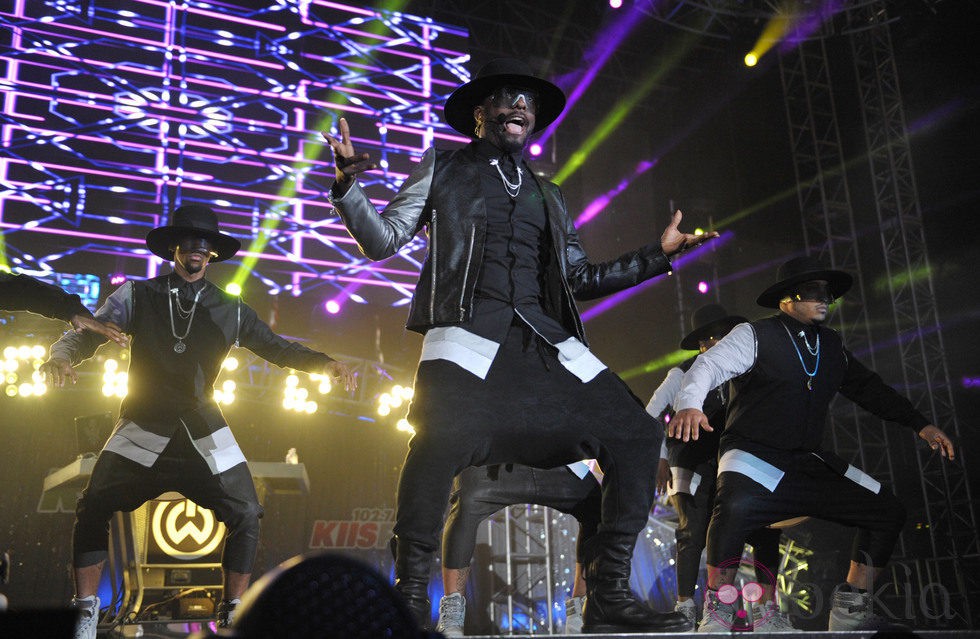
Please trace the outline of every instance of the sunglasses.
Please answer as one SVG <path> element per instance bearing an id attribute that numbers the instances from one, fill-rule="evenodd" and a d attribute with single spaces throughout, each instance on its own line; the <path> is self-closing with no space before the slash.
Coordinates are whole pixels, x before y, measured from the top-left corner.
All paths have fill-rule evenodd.
<path id="1" fill-rule="evenodd" d="M 218 254 L 214 249 L 213 245 L 207 239 L 195 237 L 187 237 L 179 239 L 174 248 L 179 248 L 181 252 L 188 253 L 198 251 L 202 251 L 207 253 L 211 259 L 217 258 Z"/>
<path id="2" fill-rule="evenodd" d="M 537 93 L 529 89 L 521 87 L 512 87 L 506 86 L 497 88 L 489 97 L 494 106 L 501 108 L 512 108 L 517 106 L 518 102 L 523 98 L 526 108 L 532 113 L 536 111 L 538 105 L 539 97 Z"/>
<path id="3" fill-rule="evenodd" d="M 794 292 L 790 294 L 790 298 L 794 301 L 809 302 L 818 302 L 829 303 L 833 302 L 834 298 L 827 283 L 819 281 L 811 281 L 799 284 L 796 288 Z"/>

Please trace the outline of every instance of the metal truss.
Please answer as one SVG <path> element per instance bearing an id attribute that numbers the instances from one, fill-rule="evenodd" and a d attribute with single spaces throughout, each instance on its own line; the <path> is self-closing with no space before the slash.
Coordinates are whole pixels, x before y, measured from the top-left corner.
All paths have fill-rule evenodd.
<path id="1" fill-rule="evenodd" d="M 800 209 L 807 252 L 836 268 L 853 274 L 856 282 L 832 317 L 850 350 L 865 359 L 874 367 L 874 355 L 866 307 L 864 275 L 860 260 L 854 214 L 847 182 L 846 165 L 839 132 L 833 84 L 824 39 L 803 41 L 779 58 Z M 832 403 L 830 414 L 830 429 L 835 451 L 845 459 L 866 470 L 891 489 L 895 482 L 889 434 L 882 422 L 845 399 Z M 904 556 L 904 541 L 900 539 L 899 554 Z"/>
<path id="2" fill-rule="evenodd" d="M 495 586 L 490 593 L 490 619 L 501 633 L 526 635 L 535 634 L 554 634 L 556 624 L 552 556 L 553 518 L 559 514 L 549 508 L 530 504 L 508 506 L 487 520 L 486 525 Z"/>
<path id="3" fill-rule="evenodd" d="M 944 348 L 904 112 L 889 25 L 888 2 L 881 2 L 847 11 L 851 57 L 858 86 L 875 205 L 890 296 L 904 389 L 915 405 L 959 440 L 959 429 Z M 955 599 L 949 610 L 961 619 L 930 619 L 939 623 L 972 627 L 976 616 L 970 605 L 980 597 L 980 543 L 963 453 L 960 449 L 956 463 L 950 463 L 920 442 L 915 453 L 932 550 L 930 558 L 917 558 L 916 564 L 920 585 L 933 600 L 933 608 L 942 607 L 939 599 L 943 590 Z"/>

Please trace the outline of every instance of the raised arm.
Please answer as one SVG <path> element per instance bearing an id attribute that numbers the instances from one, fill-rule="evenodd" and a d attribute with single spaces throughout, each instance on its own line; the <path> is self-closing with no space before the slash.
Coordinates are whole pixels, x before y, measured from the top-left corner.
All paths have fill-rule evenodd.
<path id="1" fill-rule="evenodd" d="M 330 143 L 335 159 L 336 181 L 331 189 L 329 198 L 351 235 L 357 242 L 362 253 L 371 260 L 380 260 L 391 256 L 412 239 L 419 229 L 431 183 L 435 153 L 433 149 L 428 150 L 394 197 L 380 214 L 374 206 L 355 178 L 358 173 L 375 168 L 367 153 L 357 155 L 351 145 L 348 123 L 342 118 L 339 124 L 341 140 L 324 133 L 323 137 Z"/>

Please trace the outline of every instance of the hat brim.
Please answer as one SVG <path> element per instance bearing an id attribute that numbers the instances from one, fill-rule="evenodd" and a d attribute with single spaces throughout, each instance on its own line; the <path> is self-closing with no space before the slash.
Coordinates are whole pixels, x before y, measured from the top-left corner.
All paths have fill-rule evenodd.
<path id="1" fill-rule="evenodd" d="M 497 74 L 477 78 L 457 88 L 446 101 L 444 108 L 444 116 L 447 123 L 455 130 L 468 137 L 475 137 L 473 109 L 496 89 L 501 86 L 516 86 L 536 91 L 539 104 L 535 113 L 535 127 L 531 133 L 536 133 L 554 122 L 564 109 L 566 102 L 565 94 L 560 88 L 548 81 L 532 76 L 520 74 Z"/>
<path id="2" fill-rule="evenodd" d="M 760 294 L 756 303 L 767 308 L 779 308 L 780 300 L 784 298 L 787 291 L 802 282 L 818 280 L 823 280 L 827 282 L 830 293 L 836 299 L 845 294 L 852 287 L 853 279 L 851 275 L 842 271 L 830 269 L 825 269 L 796 274 L 791 277 L 773 284 Z"/>
<path id="3" fill-rule="evenodd" d="M 226 234 L 193 227 L 177 226 L 163 226 L 151 230 L 146 236 L 146 245 L 151 252 L 161 258 L 168 261 L 172 260 L 175 252 L 170 248 L 176 241 L 189 236 L 204 238 L 210 242 L 217 256 L 212 258 L 210 262 L 219 262 L 233 257 L 241 248 L 241 243 L 236 239 Z"/>
<path id="4" fill-rule="evenodd" d="M 704 325 L 698 327 L 685 336 L 680 343 L 680 348 L 686 350 L 699 350 L 700 346 L 699 342 L 710 337 L 719 337 L 724 335 L 731 331 L 736 325 L 750 321 L 746 317 L 731 315 L 716 320 Z"/>

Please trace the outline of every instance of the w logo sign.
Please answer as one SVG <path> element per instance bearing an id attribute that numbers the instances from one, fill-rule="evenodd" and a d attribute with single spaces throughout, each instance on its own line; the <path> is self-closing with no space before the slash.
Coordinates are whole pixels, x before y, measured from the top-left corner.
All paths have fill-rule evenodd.
<path id="1" fill-rule="evenodd" d="M 212 511 L 198 507 L 192 500 L 184 500 L 154 502 L 150 532 L 152 539 L 162 552 L 171 557 L 185 561 L 191 561 L 210 554 L 218 548 L 224 539 L 225 531 L 224 525 L 216 519 Z"/>

